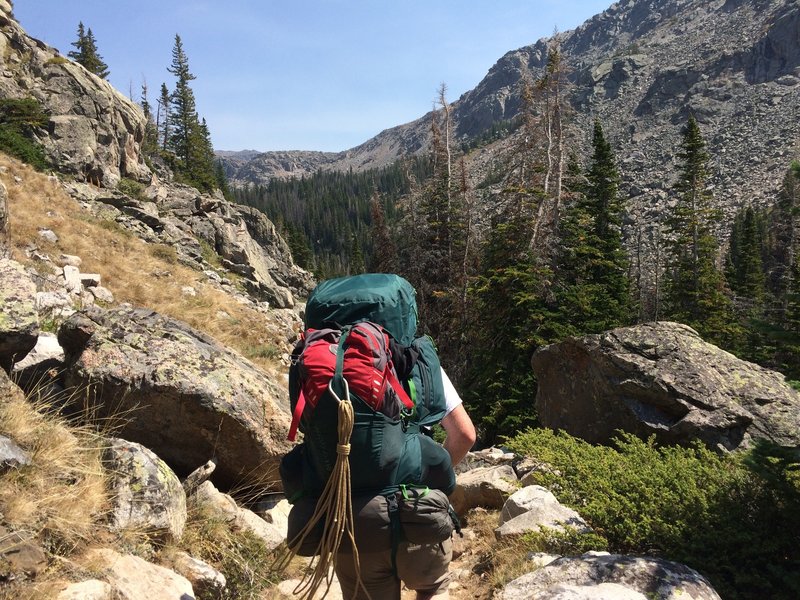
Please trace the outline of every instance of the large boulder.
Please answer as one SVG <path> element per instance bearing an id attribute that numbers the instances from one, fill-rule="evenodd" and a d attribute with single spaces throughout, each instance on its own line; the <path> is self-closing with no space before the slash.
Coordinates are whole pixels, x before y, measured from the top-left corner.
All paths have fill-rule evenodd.
<path id="1" fill-rule="evenodd" d="M 554 429 L 560 429 L 591 442 L 606 443 L 620 430 L 643 436 L 655 435 L 661 443 L 685 443 L 698 439 L 715 449 L 728 450 L 747 447 L 753 439 L 765 439 L 785 447 L 800 447 L 800 394 L 789 386 L 782 375 L 742 360 L 704 341 L 688 326 L 670 322 L 658 322 L 611 330 L 602 334 L 569 339 L 540 349 L 531 360 L 538 382 L 536 405 L 541 424 Z"/>
<path id="2" fill-rule="evenodd" d="M 241 356 L 181 322 L 148 310 L 123 305 L 110 310 L 91 307 L 70 317 L 59 330 L 59 340 L 65 352 L 65 384 L 86 392 L 79 395 L 99 417 L 112 417 L 120 437 L 140 443 L 153 451 L 182 477 L 214 457 L 217 464 L 213 480 L 226 489 L 251 485 L 260 491 L 278 482 L 278 460 L 289 448 L 286 439 L 290 418 L 286 391 Z"/>
<path id="3" fill-rule="evenodd" d="M 39 330 L 38 314 L 36 308 L 36 286 L 20 264 L 10 259 L 0 258 L 0 322 L 0 367 L 8 372 L 14 363 L 21 360 L 33 349 L 37 342 Z"/>
<path id="4" fill-rule="evenodd" d="M 61 56 L 57 50 L 29 36 L 8 12 L 0 16 L 0 98 L 36 98 L 50 116 L 48 124 L 36 133 L 49 158 L 62 171 L 82 180 L 113 187 L 124 177 L 147 179 L 150 172 L 142 157 L 140 147 L 144 134 L 145 117 L 140 107 L 133 101 L 114 89 L 109 82 L 91 73 L 80 65 Z"/>
<path id="5" fill-rule="evenodd" d="M 456 512 L 460 515 L 464 515 L 468 510 L 478 507 L 500 510 L 503 506 L 507 498 L 517 490 L 517 479 L 513 468 L 509 464 L 497 466 L 480 467 L 458 474 L 455 488 L 450 497 L 450 501 Z"/>
<path id="6" fill-rule="evenodd" d="M 579 557 L 562 557 L 509 583 L 500 596 L 500 600 L 571 600 L 580 599 L 613 600 L 670 600 L 678 598 L 686 600 L 720 600 L 719 596 L 704 577 L 692 569 L 684 565 L 660 559 L 614 555 L 603 553 L 588 553 Z"/>

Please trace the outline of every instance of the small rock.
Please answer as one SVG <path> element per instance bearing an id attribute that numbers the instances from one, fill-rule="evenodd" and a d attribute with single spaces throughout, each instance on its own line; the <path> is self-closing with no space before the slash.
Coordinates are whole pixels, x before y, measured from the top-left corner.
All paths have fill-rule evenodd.
<path id="1" fill-rule="evenodd" d="M 40 237 L 47 242 L 54 244 L 58 243 L 59 239 L 57 235 L 52 230 L 43 228 L 38 231 Z"/>
<path id="2" fill-rule="evenodd" d="M 65 254 L 61 254 L 59 258 L 59 262 L 63 268 L 63 266 L 72 266 L 78 268 L 82 265 L 82 260 L 79 256 Z"/>
<path id="3" fill-rule="evenodd" d="M 80 281 L 84 287 L 95 287 L 100 285 L 101 281 L 101 274 L 94 274 L 80 273 Z"/>
<path id="4" fill-rule="evenodd" d="M 176 571 L 190 581 L 195 592 L 202 596 L 218 598 L 226 587 L 227 583 L 225 576 L 208 564 L 203 561 L 193 557 L 185 552 L 178 552 L 174 561 L 174 567 Z"/>
<path id="5" fill-rule="evenodd" d="M 190 297 L 195 297 L 197 296 L 197 292 L 195 288 L 191 286 L 182 286 L 181 291 L 182 295 Z"/>
<path id="6" fill-rule="evenodd" d="M 8 580 L 23 576 L 34 577 L 47 567 L 47 557 L 44 551 L 29 537 L 19 532 L 12 531 L 0 525 L 0 580 Z"/>
<path id="7" fill-rule="evenodd" d="M 0 435 L 0 473 L 4 472 L 10 469 L 25 465 L 29 465 L 31 461 L 29 454 L 20 447 L 12 440 L 6 436 Z"/>
<path id="8" fill-rule="evenodd" d="M 67 291 L 73 294 L 79 294 L 82 288 L 81 277 L 80 271 L 75 267 L 66 264 L 63 269 L 63 274 Z"/>
<path id="9" fill-rule="evenodd" d="M 111 291 L 106 288 L 102 286 L 89 287 L 89 291 L 94 297 L 98 301 L 107 304 L 112 304 L 114 301 L 114 297 Z"/>

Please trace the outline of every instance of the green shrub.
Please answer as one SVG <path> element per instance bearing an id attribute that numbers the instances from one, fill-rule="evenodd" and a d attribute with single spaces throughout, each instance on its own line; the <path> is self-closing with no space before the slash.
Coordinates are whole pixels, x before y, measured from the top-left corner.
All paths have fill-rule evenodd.
<path id="1" fill-rule="evenodd" d="M 117 186 L 118 191 L 132 198 L 140 200 L 145 200 L 146 198 L 144 194 L 144 186 L 140 183 L 134 180 L 127 178 L 122 178 Z"/>
<path id="2" fill-rule="evenodd" d="M 21 132 L 10 126 L 6 125 L 0 125 L 0 150 L 30 165 L 38 171 L 45 171 L 49 166 L 46 156 L 42 147 L 23 135 Z"/>
<path id="3" fill-rule="evenodd" d="M 46 65 L 58 65 L 65 64 L 71 62 L 66 58 L 61 56 L 58 56 L 47 59 L 45 62 Z"/>
<path id="4" fill-rule="evenodd" d="M 33 98 L 14 99 L 10 98 L 1 98 L 0 103 L 0 150 L 25 162 L 41 172 L 49 167 L 43 148 L 32 139 L 32 133 L 34 129 L 43 127 L 47 124 L 48 116 L 38 101 Z"/>
<path id="5" fill-rule="evenodd" d="M 548 430 L 530 430 L 508 441 L 508 446 L 518 453 L 536 457 L 554 468 L 534 473 L 535 482 L 551 489 L 560 501 L 577 509 L 599 536 L 607 541 L 607 549 L 613 552 L 654 555 L 687 564 L 706 575 L 723 598 L 730 599 L 770 598 L 777 599 L 800 597 L 800 480 L 796 455 L 761 442 L 750 452 L 719 456 L 699 444 L 689 447 L 657 447 L 652 439 L 646 442 L 623 433 L 613 447 L 594 446 L 563 433 L 556 434 Z"/>

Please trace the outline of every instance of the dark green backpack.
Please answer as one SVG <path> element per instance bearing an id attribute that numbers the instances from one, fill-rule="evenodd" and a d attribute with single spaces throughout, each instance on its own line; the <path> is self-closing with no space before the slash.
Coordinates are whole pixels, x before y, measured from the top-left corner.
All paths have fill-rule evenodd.
<path id="1" fill-rule="evenodd" d="M 331 353 L 344 353 L 351 326 L 368 321 L 380 326 L 390 335 L 391 351 L 398 378 L 413 402 L 414 408 L 391 416 L 375 410 L 355 394 L 351 394 L 355 417 L 349 457 L 353 494 L 395 492 L 401 484 L 423 485 L 451 493 L 456 483 L 448 453 L 420 431 L 439 422 L 445 414 L 446 407 L 439 360 L 432 340 L 428 337 L 416 337 L 417 313 L 414 288 L 404 279 L 396 275 L 382 274 L 367 274 L 324 281 L 315 288 L 307 303 L 305 318 L 306 332 L 293 353 L 289 377 L 291 409 L 296 416 L 302 410 L 298 425 L 304 436 L 304 443 L 293 450 L 281 463 L 281 474 L 287 496 L 291 500 L 304 495 L 316 495 L 323 489 L 336 458 L 338 400 L 330 393 L 323 394 L 313 407 L 298 405 L 303 385 L 303 354 L 306 338 L 313 339 L 313 331 L 331 330 L 342 331 L 338 346 L 329 343 Z M 332 378 L 338 396 L 341 372 Z"/>

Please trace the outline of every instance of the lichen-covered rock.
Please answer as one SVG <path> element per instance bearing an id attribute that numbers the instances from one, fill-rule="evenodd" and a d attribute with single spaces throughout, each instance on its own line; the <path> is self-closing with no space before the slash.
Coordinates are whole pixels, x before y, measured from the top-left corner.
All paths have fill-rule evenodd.
<path id="1" fill-rule="evenodd" d="M 782 375 L 742 360 L 702 340 L 694 330 L 678 323 L 658 322 L 617 329 L 601 334 L 569 339 L 543 348 L 533 355 L 532 364 L 538 383 L 536 405 L 541 424 L 554 429 L 560 429 L 591 442 L 606 442 L 621 430 L 644 436 L 654 435 L 661 443 L 686 443 L 698 439 L 715 449 L 730 450 L 748 446 L 753 439 L 765 439 L 785 447 L 800 447 L 800 393 L 789 386 Z"/>
<path id="2" fill-rule="evenodd" d="M 642 600 L 720 600 L 719 596 L 704 577 L 685 565 L 659 559 L 614 555 L 603 553 L 588 553 L 578 557 L 562 557 L 509 583 L 500 595 L 500 600 L 551 600 L 555 598 L 566 600 L 587 598 L 601 600 Z"/>
<path id="3" fill-rule="evenodd" d="M 110 487 L 113 505 L 109 517 L 111 528 L 118 530 L 129 529 L 148 533 L 166 540 L 179 540 L 182 536 L 187 516 L 185 492 L 178 477 L 159 457 L 142 445 L 112 437 L 103 453 L 103 463 L 110 475 Z"/>
<path id="4" fill-rule="evenodd" d="M 153 451 L 182 477 L 214 457 L 218 465 L 211 479 L 227 490 L 232 486 L 252 485 L 258 491 L 279 482 L 277 463 L 289 447 L 286 439 L 290 418 L 285 390 L 244 358 L 184 323 L 151 311 L 123 305 L 110 310 L 91 307 L 70 317 L 59 330 L 59 341 L 66 354 L 65 384 L 87 391 L 85 399 L 100 416 L 114 417 L 119 426 L 118 435 L 141 444 Z"/>
<path id="5" fill-rule="evenodd" d="M 22 360 L 36 344 L 39 331 L 38 314 L 36 310 L 36 286 L 20 264 L 8 258 L 0 258 L 0 329 L 0 367 L 8 372 L 16 361 Z"/>

